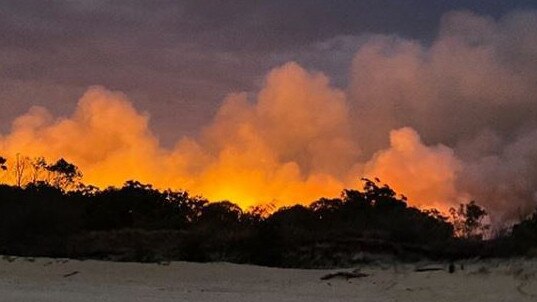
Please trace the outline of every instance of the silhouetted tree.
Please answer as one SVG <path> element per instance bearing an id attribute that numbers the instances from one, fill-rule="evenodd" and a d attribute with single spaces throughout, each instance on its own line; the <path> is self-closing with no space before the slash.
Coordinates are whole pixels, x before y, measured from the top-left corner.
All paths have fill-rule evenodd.
<path id="1" fill-rule="evenodd" d="M 94 230 L 106 230 L 132 228 L 148 229 L 152 230 L 161 229 L 184 229 L 196 221 L 201 214 L 203 208 L 207 201 L 200 197 L 192 197 L 187 192 L 167 190 L 162 192 L 149 185 L 134 181 L 127 181 L 122 188 L 111 187 L 101 191 L 93 187 L 83 187 L 74 193 L 88 201 L 85 214 L 86 228 Z"/>
<path id="2" fill-rule="evenodd" d="M 532 215 L 523 220 L 517 224 L 513 226 L 510 240 L 511 240 L 515 248 L 516 252 L 522 253 L 526 253 L 531 250 L 535 250 L 537 247 L 537 209 Z"/>
<path id="3" fill-rule="evenodd" d="M 78 186 L 76 193 L 81 194 L 81 195 L 86 197 L 90 197 L 94 196 L 100 192 L 99 188 L 95 186 L 91 185 L 87 185 L 82 183 Z"/>
<path id="4" fill-rule="evenodd" d="M 199 223 L 204 224 L 208 224 L 212 225 L 216 227 L 228 227 L 236 225 L 240 222 L 243 214 L 242 209 L 237 205 L 228 201 L 220 201 L 222 202 L 209 203 L 204 206 L 201 211 L 201 214 L 199 218 Z"/>
<path id="5" fill-rule="evenodd" d="M 15 182 L 18 187 L 22 187 L 25 182 L 26 182 L 26 178 L 27 168 L 28 168 L 30 164 L 30 160 L 29 158 L 25 156 L 21 156 L 20 154 L 16 154 L 16 159 L 14 167 Z"/>
<path id="6" fill-rule="evenodd" d="M 488 215 L 485 209 L 475 203 L 475 201 L 472 201 L 466 204 L 460 204 L 458 209 L 450 208 L 450 212 L 454 227 L 457 235 L 465 238 L 482 239 L 484 232 L 490 227 L 483 222 L 484 218 Z"/>
<path id="7" fill-rule="evenodd" d="M 242 218 L 243 221 L 247 223 L 254 224 L 258 224 L 260 223 L 270 216 L 275 209 L 275 208 L 274 204 L 270 203 L 269 204 L 259 205 L 253 206 L 249 208 L 247 212 L 243 213 Z"/>
<path id="8" fill-rule="evenodd" d="M 78 167 L 73 164 L 66 161 L 65 159 L 61 158 L 55 163 L 46 167 L 47 170 L 52 173 L 52 178 L 51 180 L 53 185 L 64 190 L 68 190 L 74 188 L 78 183 L 82 176 L 82 174 L 79 170 Z"/>
<path id="9" fill-rule="evenodd" d="M 79 185 L 81 174 L 76 166 L 62 159 L 51 165 L 42 158 L 35 158 L 23 176 L 30 181 L 22 186 L 0 185 L 0 253 L 81 257 L 107 257 L 112 254 L 126 260 L 145 261 L 165 256 L 176 260 L 245 262 L 268 265 L 285 266 L 342 265 L 359 252 L 404 254 L 405 250 L 441 254 L 454 237 L 454 226 L 439 212 L 434 210 L 424 211 L 407 205 L 406 198 L 376 179 L 363 179 L 363 188 L 344 190 L 339 198 L 321 198 L 308 206 L 298 205 L 283 207 L 273 212 L 274 207 L 255 207 L 245 212 L 237 205 L 227 201 L 211 203 L 199 196 L 191 196 L 186 191 L 160 190 L 137 181 L 127 181 L 121 188 L 111 187 L 102 190 L 92 186 Z M 466 233 L 464 238 L 453 242 L 469 242 L 477 246 L 481 241 L 475 240 L 486 228 L 483 221 L 486 211 L 472 202 L 453 212 L 460 217 L 457 231 Z M 537 217 L 513 227 L 513 241 L 527 242 L 527 238 L 534 238 Z M 471 249 L 466 255 L 479 255 L 480 249 Z M 0 166 L 6 164 L 0 158 Z M 520 250 L 529 248 L 521 245 Z"/>
<path id="10" fill-rule="evenodd" d="M 303 241 L 312 240 L 316 230 L 323 227 L 318 223 L 318 219 L 314 212 L 307 207 L 300 205 L 295 205 L 293 206 L 280 208 L 274 213 L 266 219 L 266 223 L 274 234 L 281 244 L 297 243 Z"/>
<path id="11" fill-rule="evenodd" d="M 30 182 L 35 183 L 39 181 L 45 181 L 45 175 L 43 175 L 47 172 L 48 168 L 47 170 L 48 165 L 44 157 L 35 157 L 31 162 L 31 169 Z"/>

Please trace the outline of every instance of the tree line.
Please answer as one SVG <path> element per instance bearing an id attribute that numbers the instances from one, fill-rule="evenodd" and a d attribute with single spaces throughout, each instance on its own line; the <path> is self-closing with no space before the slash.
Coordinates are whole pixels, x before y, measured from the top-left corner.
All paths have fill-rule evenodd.
<path id="1" fill-rule="evenodd" d="M 78 167 L 62 158 L 53 163 L 47 163 L 44 157 L 31 158 L 17 154 L 14 163 L 8 166 L 6 157 L 0 156 L 0 169 L 6 173 L 7 178 L 11 179 L 16 186 L 21 187 L 31 184 L 45 183 L 48 185 L 56 187 L 66 191 L 75 189 L 79 189 L 84 186 L 81 182 L 82 174 Z"/>
<path id="2" fill-rule="evenodd" d="M 522 221 L 501 237 L 484 240 L 483 235 L 487 228 L 483 221 L 487 211 L 472 201 L 452 210 L 449 217 L 436 210 L 422 210 L 409 206 L 406 199 L 378 179 L 362 179 L 363 186 L 360 190 L 352 189 L 343 190 L 339 198 L 322 198 L 307 205 L 296 205 L 274 209 L 269 206 L 259 206 L 244 210 L 229 201 L 211 202 L 200 196 L 192 196 L 187 191 L 159 190 L 136 181 L 128 181 L 121 188 L 112 187 L 100 189 L 80 183 L 82 174 L 75 165 L 62 159 L 50 164 L 43 159 L 25 160 L 24 167 L 17 158 L 13 169 L 5 159 L 0 157 L 0 169 L 15 176 L 15 185 L 0 184 L 0 253 L 30 256 L 47 256 L 138 261 L 186 260 L 193 261 L 227 261 L 275 266 L 298 267 L 321 267 L 350 264 L 359 261 L 367 261 L 377 255 L 387 255 L 405 260 L 428 258 L 448 258 L 526 255 L 537 247 L 537 213 Z"/>

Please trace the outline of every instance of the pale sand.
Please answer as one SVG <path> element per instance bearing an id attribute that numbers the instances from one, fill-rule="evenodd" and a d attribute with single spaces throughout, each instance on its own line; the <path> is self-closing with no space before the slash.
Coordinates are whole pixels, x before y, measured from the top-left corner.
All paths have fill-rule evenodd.
<path id="1" fill-rule="evenodd" d="M 463 271 L 458 265 L 454 275 L 444 271 L 414 272 L 418 264 L 387 264 L 361 267 L 360 271 L 371 275 L 356 279 L 333 279 L 322 282 L 321 277 L 329 273 L 353 270 L 314 270 L 280 269 L 222 263 L 201 264 L 180 262 L 174 262 L 168 265 L 47 259 L 43 258 L 36 259 L 18 258 L 14 260 L 3 257 L 0 261 L 0 301 L 73 301 L 238 301 L 407 301 L 537 301 L 537 261 L 522 260 L 467 262 Z"/>

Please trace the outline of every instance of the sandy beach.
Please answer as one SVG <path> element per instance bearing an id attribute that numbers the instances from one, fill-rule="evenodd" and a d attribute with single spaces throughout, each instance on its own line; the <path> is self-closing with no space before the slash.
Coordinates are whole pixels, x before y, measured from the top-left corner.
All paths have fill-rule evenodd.
<path id="1" fill-rule="evenodd" d="M 319 270 L 283 269 L 221 263 L 210 263 L 206 264 L 179 262 L 160 264 L 122 263 L 40 258 L 18 258 L 4 256 L 0 262 L 0 301 L 154 301 L 350 301 L 537 301 L 537 261 L 521 260 L 500 260 L 476 261 L 463 263 L 464 269 L 457 263 L 455 273 L 447 273 L 447 264 L 394 264 L 370 265 L 347 269 Z M 329 274 L 352 271 L 362 273 L 362 277 L 348 279 L 344 276 L 336 276 L 327 280 L 320 279 Z"/>

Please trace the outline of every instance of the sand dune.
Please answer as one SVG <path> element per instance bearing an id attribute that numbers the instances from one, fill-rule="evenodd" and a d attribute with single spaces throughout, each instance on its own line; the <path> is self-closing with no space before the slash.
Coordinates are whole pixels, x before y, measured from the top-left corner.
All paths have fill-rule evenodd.
<path id="1" fill-rule="evenodd" d="M 0 301 L 71 301 L 75 302 L 88 301 L 276 301 L 449 301 L 537 301 L 537 260 L 497 260 L 466 262 L 462 271 L 459 262 L 453 275 L 447 272 L 445 264 L 429 264 L 424 268 L 441 269 L 416 272 L 416 268 L 423 268 L 423 264 L 385 264 L 369 265 L 357 268 L 336 270 L 314 270 L 282 269 L 222 263 L 199 264 L 195 263 L 175 262 L 163 265 L 159 264 L 121 263 L 40 258 L 36 259 L 4 257 L 0 261 Z M 340 272 L 350 272 L 354 269 L 367 276 L 349 279 L 337 275 L 327 280 L 320 280 L 323 276 Z"/>

